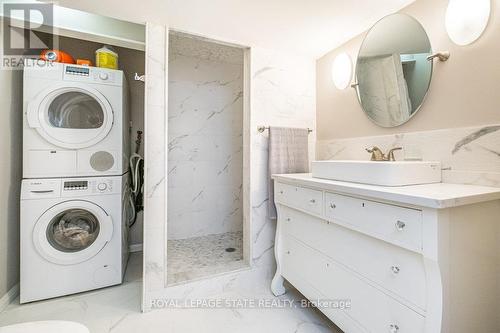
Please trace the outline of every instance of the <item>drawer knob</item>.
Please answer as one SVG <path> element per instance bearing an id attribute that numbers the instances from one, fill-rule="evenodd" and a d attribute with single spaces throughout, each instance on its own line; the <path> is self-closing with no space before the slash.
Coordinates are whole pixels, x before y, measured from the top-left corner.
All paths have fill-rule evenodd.
<path id="1" fill-rule="evenodd" d="M 286 218 L 286 221 L 289 222 L 291 221 L 291 218 Z"/>
<path id="2" fill-rule="evenodd" d="M 397 274 L 400 272 L 400 268 L 397 266 L 391 266 L 391 269 L 392 273 L 396 275 Z"/>
<path id="3" fill-rule="evenodd" d="M 316 201 L 315 199 L 311 199 L 310 202 L 311 203 L 313 204 L 317 202 Z"/>
<path id="4" fill-rule="evenodd" d="M 403 231 L 403 230 L 406 226 L 406 224 L 402 221 L 398 220 L 395 225 L 397 230 L 399 231 Z"/>
<path id="5" fill-rule="evenodd" d="M 389 332 L 391 333 L 395 333 L 399 332 L 399 326 L 395 324 L 391 324 L 389 327 Z"/>
<path id="6" fill-rule="evenodd" d="M 290 251 L 285 252 L 288 254 L 290 254 Z"/>
<path id="7" fill-rule="evenodd" d="M 284 191 L 282 190 L 279 191 L 280 194 L 284 194 Z"/>
<path id="8" fill-rule="evenodd" d="M 337 206 L 333 203 L 330 203 L 330 207 L 331 209 L 335 209 L 336 207 Z"/>

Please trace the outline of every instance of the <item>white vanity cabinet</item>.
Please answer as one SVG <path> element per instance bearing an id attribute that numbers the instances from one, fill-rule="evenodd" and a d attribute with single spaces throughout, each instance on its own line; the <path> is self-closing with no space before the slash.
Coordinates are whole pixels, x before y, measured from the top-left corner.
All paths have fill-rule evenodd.
<path id="1" fill-rule="evenodd" d="M 275 249 L 277 271 L 272 283 L 272 290 L 275 295 L 285 294 L 284 278 L 313 302 L 318 301 L 318 307 L 345 332 L 481 332 L 500 333 L 500 189 L 476 186 L 451 184 L 436 184 L 400 187 L 383 187 L 315 179 L 308 174 L 274 175 L 275 185 L 275 200 L 278 211 L 278 221 Z"/>

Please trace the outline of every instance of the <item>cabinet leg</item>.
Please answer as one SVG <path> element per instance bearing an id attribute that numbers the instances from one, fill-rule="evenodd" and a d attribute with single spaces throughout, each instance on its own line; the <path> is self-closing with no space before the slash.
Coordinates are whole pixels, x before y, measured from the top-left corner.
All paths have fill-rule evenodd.
<path id="1" fill-rule="evenodd" d="M 277 271 L 271 283 L 271 289 L 272 293 L 276 296 L 280 296 L 286 293 L 286 290 L 284 286 L 284 278 L 280 275 L 278 271 Z"/>
<path id="2" fill-rule="evenodd" d="M 282 224 L 280 216 L 281 216 L 281 206 L 277 204 L 277 211 L 278 215 L 276 232 L 275 239 L 275 245 L 274 249 L 277 268 L 275 275 L 271 283 L 271 289 L 272 293 L 276 296 L 280 296 L 286 293 L 286 290 L 284 286 L 284 279 L 281 274 L 281 256 L 283 251 L 282 246 L 281 234 L 282 232 Z"/>

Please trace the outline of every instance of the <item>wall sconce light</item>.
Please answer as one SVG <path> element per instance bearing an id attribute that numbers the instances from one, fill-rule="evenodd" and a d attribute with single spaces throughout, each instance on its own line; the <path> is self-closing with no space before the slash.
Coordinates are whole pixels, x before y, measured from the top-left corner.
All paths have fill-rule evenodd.
<path id="1" fill-rule="evenodd" d="M 350 86 L 351 79 L 352 81 L 353 67 L 351 57 L 346 53 L 342 53 L 337 56 L 333 62 L 332 67 L 332 79 L 334 84 L 338 89 L 343 90 Z"/>
<path id="2" fill-rule="evenodd" d="M 455 44 L 463 46 L 471 44 L 479 38 L 487 27 L 491 11 L 491 0 L 450 0 L 447 8 L 445 22 L 447 32 L 450 38 Z"/>

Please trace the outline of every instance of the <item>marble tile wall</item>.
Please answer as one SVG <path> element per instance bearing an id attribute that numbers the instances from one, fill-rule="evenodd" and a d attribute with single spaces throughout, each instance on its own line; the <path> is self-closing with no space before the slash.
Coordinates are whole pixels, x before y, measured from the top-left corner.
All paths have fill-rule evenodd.
<path id="1" fill-rule="evenodd" d="M 274 240 L 277 221 L 268 219 L 268 212 L 267 203 L 269 198 L 268 191 L 268 130 L 261 134 L 257 130 L 257 126 L 277 126 L 307 128 L 314 130 L 309 136 L 309 161 L 313 160 L 315 155 L 316 127 L 315 104 L 315 62 L 311 60 L 257 48 L 252 48 L 251 57 L 251 109 L 250 132 L 250 169 L 251 177 L 250 181 L 251 213 L 252 255 L 254 266 L 259 267 L 273 275 L 275 267 L 274 254 Z"/>
<path id="2" fill-rule="evenodd" d="M 170 32 L 169 43 L 168 156 L 168 239 L 182 239 L 229 232 L 243 231 L 243 216 L 242 190 L 243 174 L 243 49 L 218 44 Z"/>
<path id="3" fill-rule="evenodd" d="M 144 205 L 143 286 L 142 308 L 145 312 L 151 308 L 150 301 L 158 292 L 164 288 L 166 279 L 165 268 L 166 238 L 166 188 L 165 184 L 166 174 L 166 142 L 167 128 L 166 124 L 167 76 L 167 27 L 149 22 L 146 27 L 146 78 L 145 85 L 146 89 L 145 98 L 146 107 L 145 112 L 145 164 Z"/>
<path id="4" fill-rule="evenodd" d="M 204 297 L 221 293 L 235 297 L 249 297 L 253 299 L 261 297 L 270 297 L 270 282 L 275 272 L 274 245 L 276 222 L 267 218 L 268 184 L 267 159 L 268 140 L 267 133 L 259 133 L 256 127 L 260 125 L 268 125 L 295 127 L 307 127 L 313 130 L 309 137 L 310 149 L 309 153 L 311 161 L 315 155 L 316 128 L 315 117 L 315 61 L 252 46 L 248 55 L 250 63 L 250 113 L 245 117 L 244 136 L 250 138 L 244 142 L 244 150 L 250 153 L 244 164 L 245 172 L 249 171 L 249 176 L 244 179 L 243 188 L 250 198 L 244 225 L 244 233 L 250 236 L 247 246 L 251 248 L 250 258 L 251 268 L 235 272 L 171 287 L 156 288 L 148 285 L 156 279 L 146 279 L 146 291 L 144 299 L 145 310 L 155 307 L 155 300 L 167 298 L 187 298 Z M 158 276 L 157 272 L 156 267 L 147 271 L 146 275 L 152 274 Z M 147 253 L 146 260 L 151 264 Z"/>
<path id="5" fill-rule="evenodd" d="M 365 152 L 366 147 L 376 145 L 385 150 L 398 146 L 404 147 L 402 152 L 396 152 L 396 159 L 401 160 L 406 159 L 415 160 L 438 161 L 442 162 L 442 174 L 444 182 L 464 184 L 470 184 L 500 187 L 500 124 L 491 124 L 493 125 L 427 131 L 381 136 L 363 137 L 324 141 L 317 141 L 317 160 L 342 160 L 346 159 L 363 160 L 369 159 L 369 154 Z"/>

